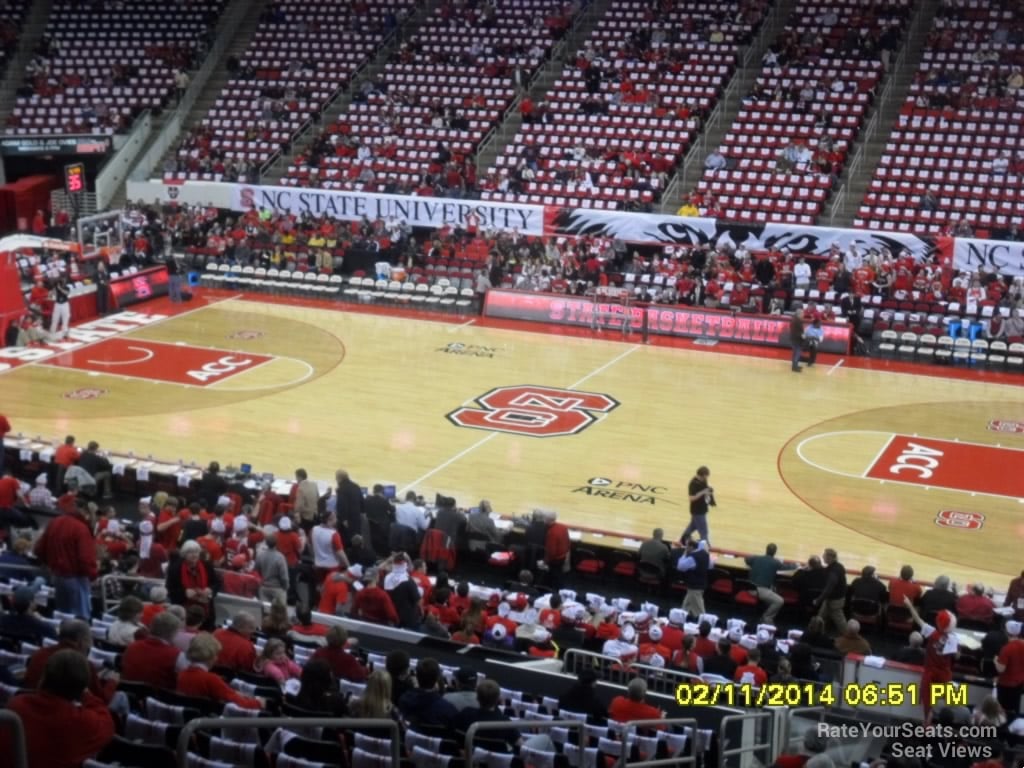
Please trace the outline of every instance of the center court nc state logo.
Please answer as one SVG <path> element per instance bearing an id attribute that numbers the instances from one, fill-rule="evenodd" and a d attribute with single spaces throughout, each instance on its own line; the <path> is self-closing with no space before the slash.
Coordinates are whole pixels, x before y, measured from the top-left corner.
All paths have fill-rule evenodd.
<path id="1" fill-rule="evenodd" d="M 607 413 L 620 405 L 618 401 L 605 394 L 531 385 L 520 385 L 496 388 L 475 399 L 480 408 L 461 407 L 446 415 L 453 424 L 461 427 L 536 437 L 567 436 L 577 434 L 597 421 L 597 414 Z"/>

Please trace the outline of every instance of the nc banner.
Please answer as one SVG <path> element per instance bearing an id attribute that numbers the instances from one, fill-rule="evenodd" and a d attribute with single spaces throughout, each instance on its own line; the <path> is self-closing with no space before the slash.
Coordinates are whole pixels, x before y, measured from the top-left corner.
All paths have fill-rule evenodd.
<path id="1" fill-rule="evenodd" d="M 906 248 L 917 258 L 926 258 L 935 249 L 932 241 L 913 234 L 777 223 L 742 223 L 706 218 L 693 218 L 664 215 L 566 208 L 549 215 L 549 234 L 569 236 L 593 235 L 619 238 L 628 242 L 718 246 L 723 245 L 737 246 L 741 244 L 752 250 L 787 248 L 795 252 L 821 255 L 826 253 L 834 242 L 845 251 L 853 243 L 861 250 L 887 247 L 894 253 Z"/>
<path id="2" fill-rule="evenodd" d="M 257 208 L 282 213 L 324 215 L 341 220 L 386 219 L 393 217 L 414 227 L 440 228 L 446 226 L 466 228 L 473 220 L 480 229 L 515 230 L 528 235 L 540 235 L 544 233 L 545 206 L 473 200 L 403 196 L 297 187 L 247 185 L 221 182 L 189 181 L 178 184 L 166 184 L 160 181 L 128 181 L 128 199 L 140 202 L 175 202 L 180 204 L 210 206 L 242 212 Z"/>
<path id="3" fill-rule="evenodd" d="M 231 185 L 231 210 L 268 209 L 278 213 L 325 215 L 339 220 L 386 219 L 393 217 L 412 226 L 438 228 L 449 226 L 463 228 L 473 222 L 481 229 L 515 230 L 528 235 L 541 235 L 544 230 L 544 206 L 482 201 L 390 195 L 361 192 L 291 187 Z"/>
<path id="4" fill-rule="evenodd" d="M 992 272 L 1015 277 L 1024 276 L 1024 243 L 1012 241 L 999 241 L 969 238 L 956 238 L 953 247 L 953 265 L 955 269 L 968 272 Z"/>

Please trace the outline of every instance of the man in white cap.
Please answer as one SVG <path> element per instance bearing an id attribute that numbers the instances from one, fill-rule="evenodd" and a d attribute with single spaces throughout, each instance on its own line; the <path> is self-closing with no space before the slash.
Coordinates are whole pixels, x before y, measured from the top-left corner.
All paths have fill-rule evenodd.
<path id="1" fill-rule="evenodd" d="M 1020 638 L 1022 626 L 1020 621 L 1011 620 L 1006 623 L 1005 627 L 1009 640 L 994 661 L 995 667 L 999 674 L 997 681 L 997 698 L 1008 716 L 1008 720 L 1012 720 L 1014 715 L 1021 715 L 1020 699 L 1024 691 L 1024 640 Z"/>
<path id="2" fill-rule="evenodd" d="M 46 473 L 42 473 L 36 478 L 34 487 L 29 491 L 28 498 L 29 506 L 36 509 L 54 510 L 56 507 L 56 501 L 51 492 L 47 486 L 47 477 Z"/>

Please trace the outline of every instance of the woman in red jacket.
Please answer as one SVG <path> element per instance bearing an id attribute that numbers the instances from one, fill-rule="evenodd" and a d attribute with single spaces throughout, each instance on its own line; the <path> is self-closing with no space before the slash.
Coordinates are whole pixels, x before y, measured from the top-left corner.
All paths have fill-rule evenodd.
<path id="1" fill-rule="evenodd" d="M 263 709 L 263 701 L 258 698 L 245 697 L 231 687 L 219 676 L 209 671 L 220 652 L 222 646 L 211 634 L 203 632 L 196 635 L 191 641 L 186 655 L 189 665 L 178 674 L 177 692 L 184 695 L 214 700 L 220 702 L 230 702 L 247 709 Z"/>
<path id="2" fill-rule="evenodd" d="M 90 679 L 89 663 L 84 655 L 74 650 L 66 649 L 57 652 L 47 661 L 39 690 L 20 694 L 9 700 L 8 709 L 20 717 L 24 727 L 29 768 L 78 768 L 85 760 L 95 756 L 113 739 L 115 728 L 111 714 L 105 703 L 87 690 Z M 14 748 L 9 729 L 0 729 L 0 755 L 12 756 Z M 59 738 L 55 738 L 55 726 L 59 727 Z"/>

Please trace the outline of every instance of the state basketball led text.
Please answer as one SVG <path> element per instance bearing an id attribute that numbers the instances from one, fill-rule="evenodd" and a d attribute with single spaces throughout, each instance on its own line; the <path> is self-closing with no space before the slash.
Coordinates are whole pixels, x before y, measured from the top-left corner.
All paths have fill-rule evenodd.
<path id="1" fill-rule="evenodd" d="M 146 314 L 127 311 L 82 324 L 70 330 L 65 341 L 50 342 L 44 347 L 8 347 L 0 348 L 0 359 L 12 362 L 0 362 L 0 373 L 21 365 L 41 361 L 111 337 L 136 330 L 140 327 L 168 318 L 162 314 Z"/>

